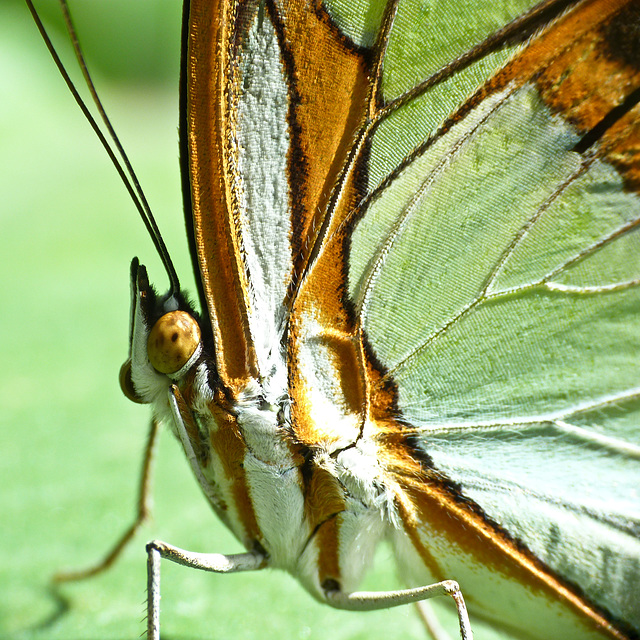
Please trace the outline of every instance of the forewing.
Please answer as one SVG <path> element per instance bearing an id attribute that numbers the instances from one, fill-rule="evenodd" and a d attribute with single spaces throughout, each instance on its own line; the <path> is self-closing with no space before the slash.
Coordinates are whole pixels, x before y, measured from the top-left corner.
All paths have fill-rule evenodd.
<path id="1" fill-rule="evenodd" d="M 191 191 L 195 245 L 204 298 L 214 333 L 218 371 L 226 386 L 239 390 L 251 379 L 269 376 L 279 350 L 285 323 L 286 296 L 302 267 L 316 224 L 361 117 L 365 84 L 362 52 L 344 39 L 339 39 L 321 7 L 312 2 L 192 0 L 187 21 L 184 127 Z M 321 65 L 311 63 L 318 55 L 322 61 Z"/>

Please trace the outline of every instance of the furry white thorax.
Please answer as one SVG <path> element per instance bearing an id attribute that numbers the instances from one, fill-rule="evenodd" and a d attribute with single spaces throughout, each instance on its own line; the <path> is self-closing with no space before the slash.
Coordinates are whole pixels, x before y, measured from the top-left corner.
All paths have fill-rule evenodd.
<path id="1" fill-rule="evenodd" d="M 244 467 L 256 515 L 270 555 L 270 565 L 289 571 L 315 596 L 323 598 L 324 593 L 318 581 L 318 548 L 313 542 L 313 529 L 306 517 L 303 489 L 298 468 L 294 462 L 289 445 L 288 435 L 290 426 L 288 406 L 289 400 L 286 394 L 280 396 L 280 403 L 271 405 L 260 400 L 247 389 L 235 408 L 248 450 L 244 463 Z M 341 517 L 339 552 L 342 575 L 342 587 L 348 590 L 355 589 L 372 560 L 377 545 L 398 522 L 393 493 L 383 483 L 373 440 L 365 437 L 335 456 L 328 450 L 314 451 L 313 462 L 336 478 L 344 489 L 346 505 Z"/>

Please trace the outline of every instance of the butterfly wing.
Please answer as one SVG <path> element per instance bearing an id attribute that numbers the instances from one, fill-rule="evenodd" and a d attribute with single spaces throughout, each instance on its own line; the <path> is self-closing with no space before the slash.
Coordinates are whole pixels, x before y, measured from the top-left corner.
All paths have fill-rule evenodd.
<path id="1" fill-rule="evenodd" d="M 420 584 L 445 578 L 459 579 L 473 611 L 498 626 L 535 637 L 625 637 L 625 628 L 640 628 L 632 597 L 620 595 L 629 577 L 637 582 L 637 425 L 638 333 L 637 188 L 637 71 L 632 56 L 637 31 L 622 28 L 637 19 L 629 2 L 582 2 L 563 19 L 564 2 L 548 2 L 511 23 L 531 2 L 493 10 L 475 2 L 464 22 L 473 32 L 458 30 L 460 4 L 426 9 L 418 2 L 230 2 L 190 3 L 184 128 L 194 214 L 192 223 L 205 304 L 211 319 L 219 387 L 236 396 L 254 380 L 284 383 L 291 400 L 288 448 L 301 471 L 282 492 L 291 491 L 291 505 L 303 494 L 307 532 L 317 546 L 318 588 L 331 578 L 348 587 L 360 576 L 359 495 L 386 505 L 389 529 L 409 581 Z M 263 490 L 242 478 L 244 518 L 238 537 L 258 540 L 273 518 L 253 499 Z M 271 447 L 270 441 L 255 440 L 251 453 Z M 234 465 L 236 486 L 249 467 Z M 539 28 L 544 30 L 527 46 L 521 45 Z M 277 372 L 284 352 L 287 371 Z"/>
<path id="2" fill-rule="evenodd" d="M 466 100 L 460 98 L 496 61 L 484 59 L 422 97 L 391 90 L 396 76 L 421 77 L 402 44 L 394 52 L 394 37 L 410 39 L 419 10 L 401 3 L 384 62 L 383 103 L 391 112 L 370 136 L 367 163 L 359 178 L 367 184 L 362 201 L 333 226 L 298 299 L 300 360 L 308 364 L 320 343 L 331 356 L 331 380 L 347 380 L 348 361 L 335 347 L 337 334 L 354 349 L 350 364 L 361 373 L 353 420 L 379 447 L 389 484 L 398 486 L 404 529 L 396 544 L 412 584 L 453 577 L 460 582 L 472 609 L 495 624 L 537 637 L 599 637 L 610 619 L 633 635 L 640 627 L 638 595 L 640 450 L 638 446 L 640 295 L 638 167 L 638 69 L 637 10 L 628 3 L 588 2 L 553 23 Z M 325 282 L 337 280 L 339 271 L 348 275 L 342 326 L 326 316 L 310 331 Z M 340 397 L 327 381 L 326 396 Z M 408 28 L 401 31 L 403 9 Z M 303 420 L 321 420 L 308 413 Z"/>
<path id="3" fill-rule="evenodd" d="M 279 349 L 286 320 L 285 301 L 305 263 L 315 228 L 360 119 L 366 87 L 364 53 L 335 38 L 335 28 L 307 3 L 218 2 L 190 2 L 190 32 L 187 44 L 186 106 L 183 118 L 191 184 L 194 235 L 205 308 L 209 310 L 216 339 L 218 370 L 226 387 L 238 389 L 251 377 L 263 378 L 269 373 L 271 352 Z M 317 92 L 323 96 L 322 120 L 317 118 L 317 102 L 306 99 Z M 317 51 L 321 50 L 323 65 L 312 64 Z"/>

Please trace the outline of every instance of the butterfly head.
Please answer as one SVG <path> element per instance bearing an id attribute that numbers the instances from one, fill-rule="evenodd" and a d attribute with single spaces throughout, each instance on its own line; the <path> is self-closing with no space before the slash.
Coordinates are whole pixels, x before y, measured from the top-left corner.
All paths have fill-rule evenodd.
<path id="1" fill-rule="evenodd" d="M 129 357 L 121 368 L 120 377 L 121 388 L 127 397 L 137 403 L 153 403 L 161 394 L 165 394 L 169 385 L 183 380 L 202 356 L 202 337 L 197 315 L 183 296 L 170 293 L 161 298 L 149 284 L 145 267 L 134 258 L 131 269 L 132 303 Z"/>

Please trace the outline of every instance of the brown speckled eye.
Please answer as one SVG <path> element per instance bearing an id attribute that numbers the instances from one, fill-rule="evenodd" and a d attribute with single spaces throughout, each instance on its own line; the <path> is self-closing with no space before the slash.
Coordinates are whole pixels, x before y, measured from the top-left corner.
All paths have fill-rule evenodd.
<path id="1" fill-rule="evenodd" d="M 199 327 L 195 319 L 186 312 L 177 310 L 170 312 L 162 316 L 155 324 L 150 332 L 147 344 L 147 350 L 149 361 L 158 372 L 169 374 L 179 371 L 188 361 L 195 352 L 200 343 L 201 335 Z"/>

